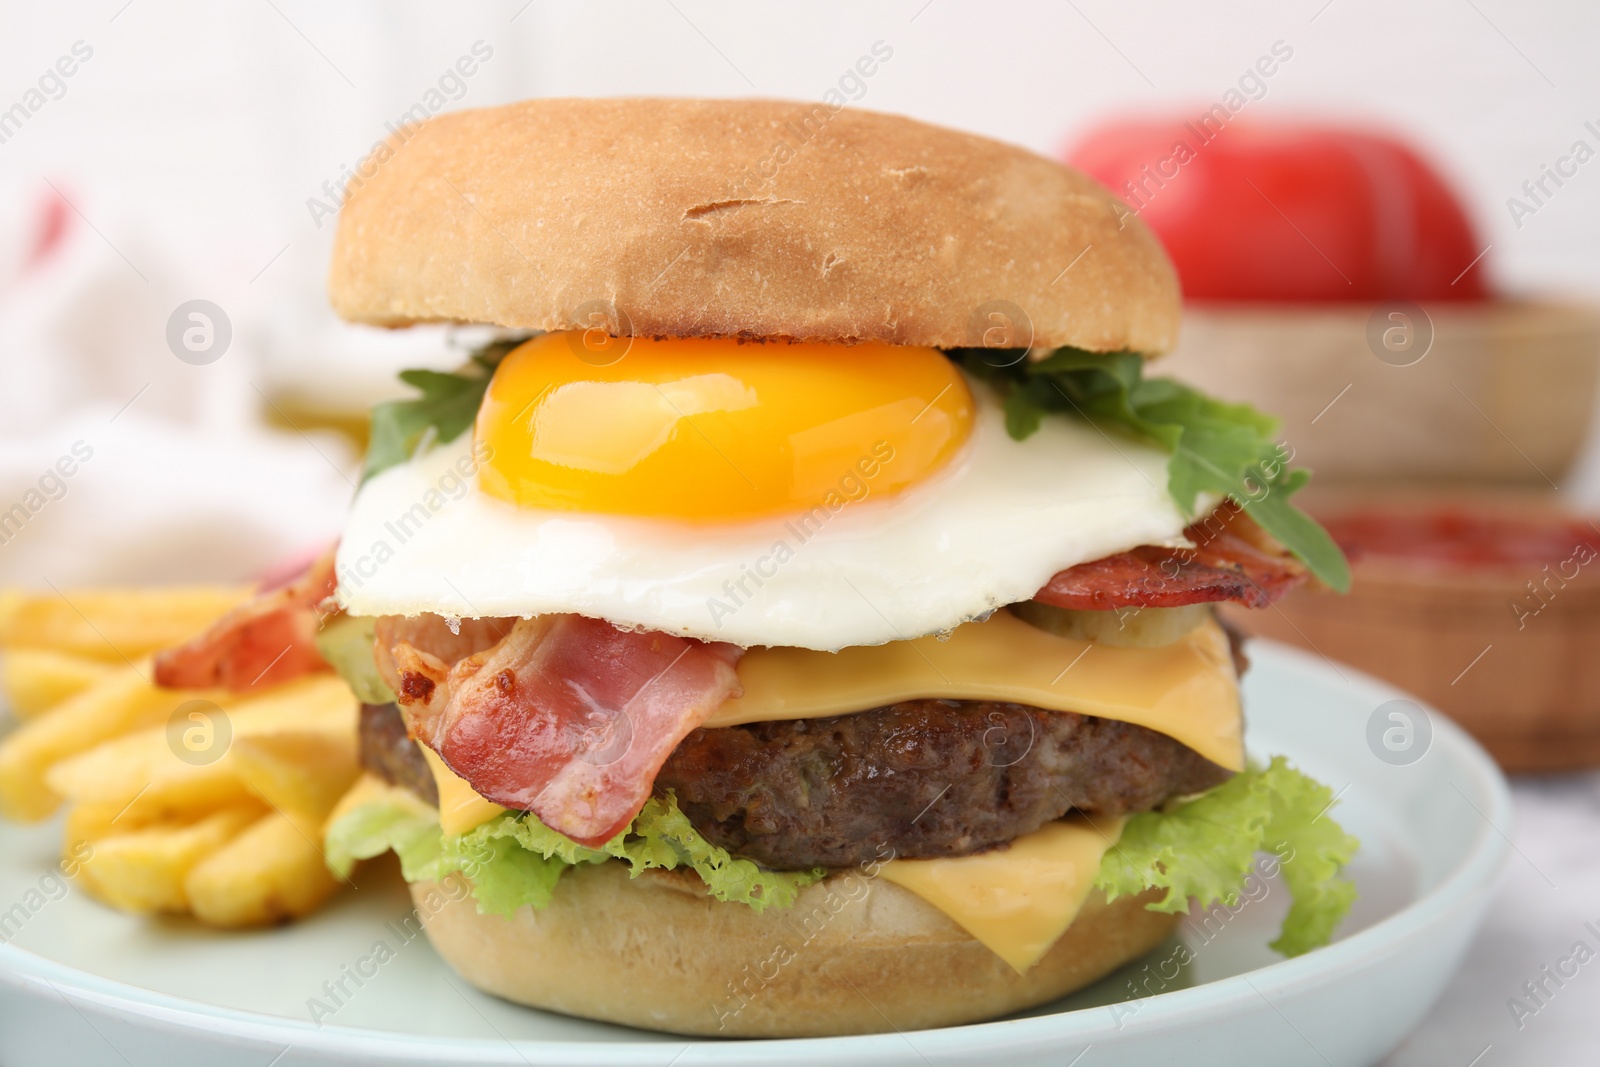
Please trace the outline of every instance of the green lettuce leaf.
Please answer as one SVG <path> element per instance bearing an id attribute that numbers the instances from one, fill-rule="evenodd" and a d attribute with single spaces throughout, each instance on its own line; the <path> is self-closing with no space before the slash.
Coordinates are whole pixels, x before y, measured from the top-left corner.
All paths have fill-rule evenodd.
<path id="1" fill-rule="evenodd" d="M 518 822 L 515 818 L 504 816 L 468 834 L 442 839 L 443 865 L 448 870 L 459 870 L 467 876 L 480 912 L 510 916 L 525 904 L 539 910 L 548 904 L 557 883 L 570 864 L 526 849 L 517 840 L 511 824 Z"/>
<path id="2" fill-rule="evenodd" d="M 445 864 L 437 815 L 420 803 L 413 805 L 376 802 L 358 806 L 330 824 L 324 832 L 324 856 L 329 868 L 342 878 L 348 878 L 357 861 L 371 858 L 393 850 L 400 859 L 404 877 L 409 881 L 437 880 L 452 869 Z"/>
<path id="3" fill-rule="evenodd" d="M 749 905 L 756 910 L 793 905 L 799 890 L 825 876 L 823 870 L 774 872 L 732 855 L 702 838 L 671 797 L 650 799 L 629 828 L 598 849 L 582 846 L 524 813 L 506 813 L 463 835 L 444 836 L 434 815 L 382 801 L 360 806 L 331 823 L 326 832 L 325 852 L 331 869 L 346 877 L 356 861 L 392 849 L 399 854 L 407 881 L 437 880 L 459 870 L 469 878 L 480 912 L 509 915 L 525 905 L 538 909 L 547 905 L 562 874 L 573 866 L 615 859 L 629 864 L 633 877 L 645 870 L 687 868 L 697 873 L 715 899 Z"/>
<path id="4" fill-rule="evenodd" d="M 1253 767 L 1203 795 L 1129 818 L 1118 844 L 1105 856 L 1095 882 L 1110 900 L 1158 887 L 1167 890 L 1149 909 L 1171 913 L 1186 912 L 1192 898 L 1203 911 L 1218 902 L 1237 907 L 1241 888 L 1258 852 L 1273 852 L 1293 901 L 1273 949 L 1291 957 L 1327 943 L 1356 896 L 1354 884 L 1339 876 L 1359 845 L 1327 814 L 1334 800 L 1330 789 L 1292 768 L 1283 757 L 1275 757 L 1266 768 Z"/>
<path id="5" fill-rule="evenodd" d="M 395 696 L 379 674 L 373 653 L 376 618 L 338 614 L 323 625 L 314 638 L 319 654 L 348 685 L 358 700 L 368 704 L 386 704 L 395 701 Z"/>
<path id="6" fill-rule="evenodd" d="M 472 426 L 495 368 L 505 355 L 525 341 L 526 336 L 497 340 L 474 351 L 465 367 L 452 373 L 421 369 L 403 370 L 398 377 L 421 393 L 418 398 L 377 404 L 372 411 L 369 443 L 363 475 L 363 481 L 390 467 L 405 463 L 413 456 L 430 431 L 438 443 L 449 443 Z"/>
<path id="7" fill-rule="evenodd" d="M 1291 957 L 1327 943 L 1354 900 L 1354 885 L 1339 875 L 1359 845 L 1328 813 L 1333 804 L 1332 791 L 1275 757 L 1267 767 L 1253 767 L 1209 792 L 1128 819 L 1118 844 L 1104 857 L 1095 883 L 1110 900 L 1156 888 L 1167 891 L 1148 907 L 1171 914 L 1187 911 L 1193 901 L 1202 911 L 1219 902 L 1235 908 L 1258 852 L 1272 852 L 1293 902 L 1273 948 Z M 379 801 L 357 807 L 327 827 L 325 849 L 329 867 L 346 878 L 357 861 L 395 850 L 407 881 L 437 881 L 459 871 L 467 876 L 480 912 L 509 915 L 524 906 L 546 907 L 561 876 L 574 865 L 615 860 L 629 864 L 633 876 L 650 869 L 693 869 L 715 899 L 745 904 L 757 910 L 792 905 L 801 889 L 825 876 L 825 870 L 776 872 L 735 857 L 701 837 L 671 797 L 651 799 L 629 829 L 597 849 L 584 847 L 528 816 L 508 812 L 465 834 L 445 837 L 433 812 L 422 805 Z"/>
<path id="8" fill-rule="evenodd" d="M 1143 378 L 1144 359 L 1136 353 L 1094 353 L 1062 347 L 1040 362 L 1021 358 L 1006 366 L 996 366 L 996 350 L 964 349 L 953 353 L 967 371 L 995 386 L 1002 393 L 1008 433 L 1019 441 L 1037 431 L 1046 413 L 1076 414 L 1104 427 L 1114 427 L 1155 442 L 1171 453 L 1168 470 L 1170 493 L 1187 516 L 1195 518 L 1198 498 L 1204 493 L 1232 497 L 1265 530 L 1302 560 L 1321 581 L 1343 593 L 1350 587 L 1349 563 L 1325 530 L 1288 500 L 1309 481 L 1309 472 L 1288 470 L 1283 447 L 1273 439 L 1279 423 L 1248 405 L 1224 403 L 1174 380 Z"/>

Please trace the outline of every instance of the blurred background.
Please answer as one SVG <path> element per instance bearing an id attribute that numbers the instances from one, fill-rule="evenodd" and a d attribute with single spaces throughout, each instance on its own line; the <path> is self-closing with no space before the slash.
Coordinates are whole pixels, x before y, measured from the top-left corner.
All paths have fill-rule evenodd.
<path id="1" fill-rule="evenodd" d="M 1305 0 L 1293 3 L 817 3 L 780 6 L 674 0 L 558 5 L 524 1 L 439 3 L 111 0 L 70 5 L 1 4 L 0 75 L 0 583 L 36 586 L 245 579 L 334 537 L 355 486 L 364 408 L 396 393 L 396 368 L 458 363 L 466 339 L 442 328 L 391 333 L 341 326 L 328 312 L 321 287 L 342 189 L 362 157 L 395 127 L 432 113 L 546 95 L 755 95 L 850 102 L 987 134 L 1081 165 L 1109 184 L 1169 244 L 1193 303 L 1169 371 L 1284 416 L 1283 439 L 1320 475 L 1308 501 L 1360 561 L 1354 598 L 1297 598 L 1256 626 L 1386 675 L 1461 718 L 1512 771 L 1568 771 L 1600 764 L 1599 508 L 1600 204 L 1600 7 L 1576 2 Z M 1393 1063 L 1479 1062 L 1576 1062 L 1600 988 L 1569 993 L 1534 1020 L 1513 1021 L 1505 1001 L 1573 936 L 1581 905 L 1600 884 L 1600 783 L 1572 773 L 1519 780 L 1521 867 L 1451 995 Z"/>

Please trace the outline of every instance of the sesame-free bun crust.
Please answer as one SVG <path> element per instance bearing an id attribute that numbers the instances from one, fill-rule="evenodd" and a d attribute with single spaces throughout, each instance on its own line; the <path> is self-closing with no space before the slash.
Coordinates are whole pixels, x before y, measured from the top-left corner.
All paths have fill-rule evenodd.
<path id="1" fill-rule="evenodd" d="M 899 886 L 855 872 L 838 873 L 805 889 L 793 908 L 771 908 L 763 913 L 707 897 L 692 877 L 651 872 L 632 880 L 620 862 L 575 867 L 564 875 L 547 907 L 536 912 L 525 907 L 512 918 L 479 914 L 471 896 L 419 882 L 411 890 L 436 950 L 472 985 L 508 1000 L 555 1012 L 654 1030 L 722 1037 L 805 1037 L 919 1029 L 991 1019 L 1056 999 L 1093 981 L 1158 945 L 1171 932 L 1177 917 L 1145 910 L 1151 894 L 1106 903 L 1096 890 L 1066 933 L 1036 966 L 1021 976 L 942 913 Z"/>
<path id="2" fill-rule="evenodd" d="M 452 321 L 547 331 L 605 326 L 610 332 L 649 336 L 729 336 L 956 347 L 989 343 L 989 347 L 1060 346 L 1159 353 L 1173 347 L 1180 313 L 1176 275 L 1155 237 L 1109 193 L 1083 174 L 1018 147 L 904 118 L 848 108 L 769 100 L 543 99 L 442 115 L 399 132 L 358 168 L 339 216 L 329 282 L 333 307 L 348 320 L 386 326 Z"/>

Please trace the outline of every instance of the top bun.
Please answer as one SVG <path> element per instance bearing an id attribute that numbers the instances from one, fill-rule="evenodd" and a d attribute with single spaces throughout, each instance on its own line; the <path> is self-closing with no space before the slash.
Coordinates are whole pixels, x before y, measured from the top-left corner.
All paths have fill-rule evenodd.
<path id="1" fill-rule="evenodd" d="M 931 346 L 1058 347 L 1160 353 L 1175 343 L 1180 307 L 1176 275 L 1156 238 L 1108 190 L 1082 174 L 1018 147 L 892 115 L 770 100 L 540 99 L 500 107 L 450 113 L 401 130 L 358 167 L 340 214 L 329 281 L 332 304 L 348 320 L 386 326 L 453 321 L 546 331 L 603 326 L 611 333 L 650 336 L 724 336 Z"/>

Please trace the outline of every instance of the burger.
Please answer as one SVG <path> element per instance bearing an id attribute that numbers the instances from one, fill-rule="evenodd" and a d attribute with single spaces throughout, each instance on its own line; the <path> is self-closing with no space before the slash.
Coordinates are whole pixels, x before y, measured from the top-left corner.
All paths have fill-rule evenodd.
<path id="1" fill-rule="evenodd" d="M 376 409 L 366 470 L 335 558 L 308 585 L 339 604 L 313 640 L 361 698 L 364 778 L 328 823 L 326 851 L 336 869 L 393 850 L 433 947 L 471 984 L 505 999 L 560 1013 L 682 1034 L 795 1037 L 923 1028 L 998 1017 L 1062 997 L 1154 949 L 1188 910 L 1231 906 L 1264 863 L 1294 898 L 1275 948 L 1291 956 L 1329 941 L 1354 895 L 1340 871 L 1357 846 L 1328 813 L 1335 797 L 1279 757 L 1247 758 L 1238 688 L 1245 657 L 1213 609 L 1226 600 L 1261 609 L 1298 583 L 1349 584 L 1338 548 L 1290 500 L 1305 481 L 1269 417 L 1146 373 L 1145 362 L 1173 346 L 1181 308 L 1174 273 L 1157 240 L 1103 188 L 1081 174 L 1016 147 L 890 115 L 773 100 L 542 100 L 438 116 L 375 150 L 341 210 L 328 287 L 345 320 L 387 328 L 450 322 L 494 330 L 458 373 L 405 372 L 417 395 Z"/>

